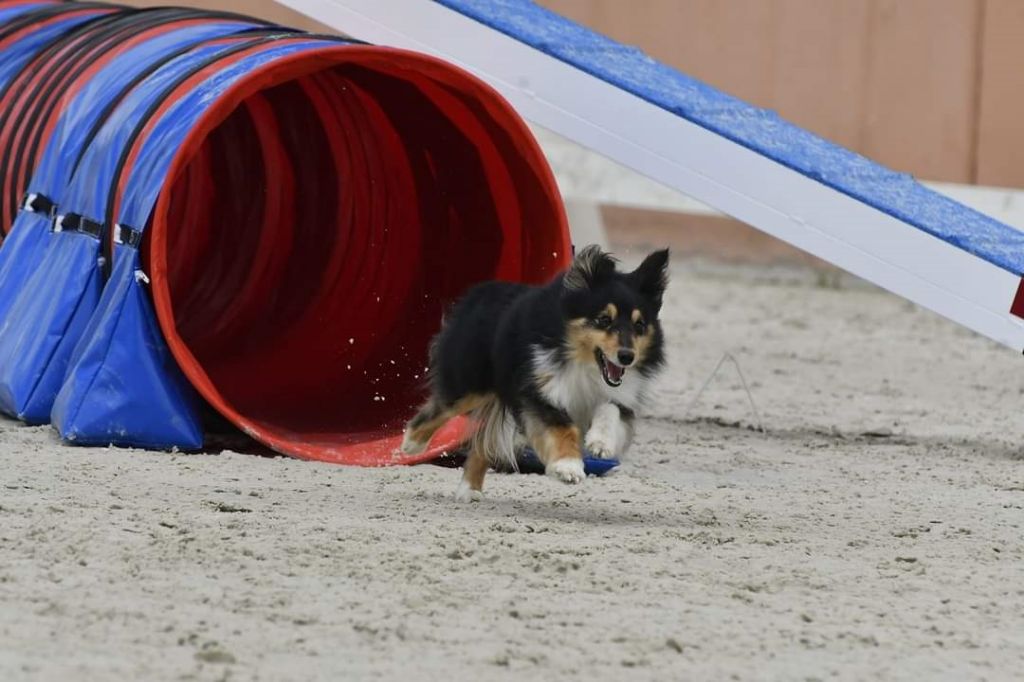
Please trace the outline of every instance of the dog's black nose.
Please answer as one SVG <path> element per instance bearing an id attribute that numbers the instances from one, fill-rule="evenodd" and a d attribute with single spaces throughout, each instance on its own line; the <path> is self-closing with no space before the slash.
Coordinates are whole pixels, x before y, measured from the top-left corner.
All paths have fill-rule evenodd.
<path id="1" fill-rule="evenodd" d="M 617 356 L 618 362 L 623 366 L 628 366 L 632 364 L 635 358 L 635 354 L 634 351 L 626 349 L 622 349 L 618 351 Z"/>

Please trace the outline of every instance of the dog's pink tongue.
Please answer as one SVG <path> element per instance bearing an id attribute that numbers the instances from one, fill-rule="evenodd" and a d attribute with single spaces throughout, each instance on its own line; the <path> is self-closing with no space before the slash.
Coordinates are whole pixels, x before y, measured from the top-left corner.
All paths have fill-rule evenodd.
<path id="1" fill-rule="evenodd" d="M 610 379 L 616 382 L 620 381 L 624 373 L 625 369 L 611 362 L 607 362 L 607 372 Z"/>

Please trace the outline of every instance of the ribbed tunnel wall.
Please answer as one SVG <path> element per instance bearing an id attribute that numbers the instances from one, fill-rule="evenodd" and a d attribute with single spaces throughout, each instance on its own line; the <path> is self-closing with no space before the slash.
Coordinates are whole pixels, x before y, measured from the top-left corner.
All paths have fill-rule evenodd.
<path id="1" fill-rule="evenodd" d="M 567 264 L 571 250 L 561 200 L 543 156 L 524 123 L 496 92 L 464 71 L 425 55 L 297 33 L 241 17 L 182 9 L 129 10 L 109 5 L 0 1 L 0 226 L 7 238 L 0 250 L 0 409 L 32 423 L 51 421 L 72 442 L 185 448 L 201 446 L 203 405 L 210 406 L 258 440 L 285 454 L 344 463 L 382 464 L 414 461 L 394 454 L 403 422 L 422 398 L 427 347 L 445 306 L 472 284 L 489 278 L 536 282 L 546 280 Z M 416 461 L 436 455 L 456 435 L 449 429 Z"/>

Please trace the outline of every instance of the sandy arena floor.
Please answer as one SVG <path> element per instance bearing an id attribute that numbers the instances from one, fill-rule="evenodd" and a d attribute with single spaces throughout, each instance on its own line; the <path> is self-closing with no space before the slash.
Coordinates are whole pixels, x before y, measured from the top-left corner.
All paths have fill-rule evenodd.
<path id="1" fill-rule="evenodd" d="M 889 295 L 861 286 L 826 287 L 806 278 L 774 279 L 753 271 L 716 272 L 690 266 L 676 271 L 665 314 L 672 367 L 640 429 L 631 460 L 616 475 L 569 489 L 541 476 L 490 476 L 486 501 L 461 507 L 450 501 L 459 473 L 436 467 L 361 470 L 237 454 L 189 455 L 61 447 L 49 430 L 0 421 L 0 680 L 68 680 L 635 679 L 1020 679 L 1024 665 L 1024 359 Z M 725 350 L 739 359 L 769 433 L 758 433 L 735 369 L 726 365 L 690 413 L 685 408 Z"/>

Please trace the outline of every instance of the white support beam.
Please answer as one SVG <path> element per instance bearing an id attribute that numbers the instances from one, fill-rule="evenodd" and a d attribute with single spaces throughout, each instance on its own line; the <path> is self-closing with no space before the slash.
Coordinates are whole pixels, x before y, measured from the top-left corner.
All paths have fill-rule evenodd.
<path id="1" fill-rule="evenodd" d="M 532 125 L 532 129 L 553 169 L 561 191 L 567 201 L 588 202 L 605 205 L 698 215 L 725 216 L 721 212 L 690 197 L 640 174 L 543 127 Z M 924 185 L 961 203 L 1024 232 L 1024 190 L 926 181 Z"/>

